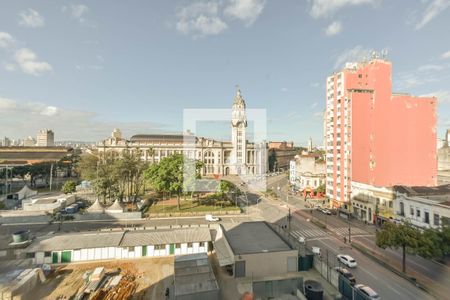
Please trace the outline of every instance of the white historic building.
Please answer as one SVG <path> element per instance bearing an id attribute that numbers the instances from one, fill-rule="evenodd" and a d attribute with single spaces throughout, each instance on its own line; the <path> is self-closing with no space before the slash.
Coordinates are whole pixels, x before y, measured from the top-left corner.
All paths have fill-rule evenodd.
<path id="1" fill-rule="evenodd" d="M 243 175 L 262 174 L 266 173 L 268 162 L 266 143 L 255 143 L 249 142 L 246 138 L 247 119 L 246 114 L 246 105 L 239 88 L 233 101 L 231 121 L 232 141 L 220 141 L 203 137 L 198 137 L 189 132 L 180 135 L 166 134 L 140 134 L 132 136 L 129 140 L 124 139 L 119 129 L 114 129 L 111 137 L 99 143 L 97 147 L 100 154 L 113 153 L 119 155 L 126 151 L 130 151 L 140 154 L 142 160 L 152 163 L 157 163 L 165 157 L 175 154 L 182 154 L 192 159 L 196 159 L 201 161 L 205 164 L 201 175 L 226 175 L 230 174 Z"/>

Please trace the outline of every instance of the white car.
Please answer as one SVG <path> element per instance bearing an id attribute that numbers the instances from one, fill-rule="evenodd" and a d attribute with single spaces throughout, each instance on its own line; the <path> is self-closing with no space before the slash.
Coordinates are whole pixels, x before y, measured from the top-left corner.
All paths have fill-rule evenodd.
<path id="1" fill-rule="evenodd" d="M 357 284 L 354 286 L 355 290 L 358 290 L 361 294 L 365 295 L 368 299 L 372 299 L 377 300 L 381 299 L 379 295 L 371 288 L 362 284 Z"/>
<path id="2" fill-rule="evenodd" d="M 349 267 L 350 268 L 355 268 L 357 265 L 356 261 L 350 256 L 348 255 L 342 254 L 338 254 L 337 257 L 340 262 L 345 265 Z"/>
<path id="3" fill-rule="evenodd" d="M 215 222 L 220 221 L 220 218 L 214 216 L 210 214 L 206 214 L 208 215 L 205 215 L 205 220 L 211 222 Z"/>

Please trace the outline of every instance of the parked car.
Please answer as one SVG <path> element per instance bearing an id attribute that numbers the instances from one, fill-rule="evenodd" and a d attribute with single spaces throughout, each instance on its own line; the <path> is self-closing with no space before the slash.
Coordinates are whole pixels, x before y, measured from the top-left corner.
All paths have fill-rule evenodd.
<path id="1" fill-rule="evenodd" d="M 378 300 L 381 299 L 379 295 L 371 288 L 362 284 L 358 284 L 353 287 L 358 291 L 370 299 L 374 299 Z"/>
<path id="2" fill-rule="evenodd" d="M 321 249 L 318 247 L 312 247 L 312 251 L 314 255 L 322 256 L 321 255 Z"/>
<path id="3" fill-rule="evenodd" d="M 205 215 L 205 220 L 206 220 L 210 222 L 215 222 L 220 221 L 220 218 L 214 216 L 210 214 L 206 214 L 208 215 Z"/>
<path id="4" fill-rule="evenodd" d="M 330 210 L 325 208 L 321 210 L 321 212 L 327 215 L 331 215 L 332 214 Z"/>
<path id="5" fill-rule="evenodd" d="M 348 279 L 351 284 L 354 285 L 356 282 L 356 280 L 352 273 L 350 272 L 345 268 L 340 267 L 336 267 L 335 270 L 344 277 Z"/>
<path id="6" fill-rule="evenodd" d="M 345 265 L 349 267 L 350 268 L 355 268 L 357 265 L 356 261 L 350 256 L 348 255 L 342 254 L 338 254 L 337 257 L 340 262 Z"/>

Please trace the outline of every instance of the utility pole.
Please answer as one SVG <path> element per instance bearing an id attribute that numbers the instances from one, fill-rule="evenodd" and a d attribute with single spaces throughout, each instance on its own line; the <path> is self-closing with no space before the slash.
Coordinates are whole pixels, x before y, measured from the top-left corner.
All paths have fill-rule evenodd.
<path id="1" fill-rule="evenodd" d="M 350 213 L 349 211 L 347 218 L 348 216 L 348 228 L 349 240 L 349 244 L 351 244 L 351 226 L 350 217 Z"/>
<path id="2" fill-rule="evenodd" d="M 291 221 L 292 217 L 291 213 L 291 209 L 289 207 L 288 217 L 287 215 L 288 225 L 288 231 L 290 235 L 291 227 Z"/>
<path id="3" fill-rule="evenodd" d="M 6 195 L 8 194 L 7 183 L 8 166 L 6 166 L 5 169 L 5 195 Z"/>
<path id="4" fill-rule="evenodd" d="M 50 182 L 49 186 L 51 192 L 52 189 L 52 185 L 53 175 L 53 163 L 51 164 L 50 175 Z"/>

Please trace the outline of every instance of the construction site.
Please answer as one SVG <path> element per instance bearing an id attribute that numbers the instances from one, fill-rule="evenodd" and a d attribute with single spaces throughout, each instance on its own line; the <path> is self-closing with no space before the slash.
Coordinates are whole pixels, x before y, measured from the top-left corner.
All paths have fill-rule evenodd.
<path id="1" fill-rule="evenodd" d="M 160 299 L 165 297 L 167 287 L 171 290 L 173 282 L 174 262 L 174 257 L 164 257 L 162 258 L 147 258 L 128 260 L 95 262 L 89 263 L 74 263 L 62 266 L 52 266 L 50 270 L 45 270 L 46 276 L 39 273 L 38 280 L 34 280 L 33 284 L 27 283 L 27 289 L 20 288 L 25 285 L 17 280 L 1 287 L 0 300 L 39 299 L 76 299 L 81 300 L 118 299 Z"/>

